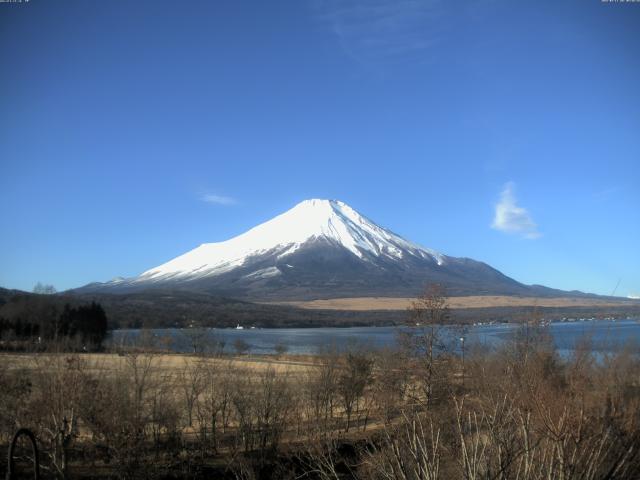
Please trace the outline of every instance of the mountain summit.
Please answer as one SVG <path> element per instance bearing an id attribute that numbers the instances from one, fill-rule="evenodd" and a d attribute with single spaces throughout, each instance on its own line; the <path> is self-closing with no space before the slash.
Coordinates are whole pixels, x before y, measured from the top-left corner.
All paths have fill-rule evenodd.
<path id="1" fill-rule="evenodd" d="M 443 284 L 451 295 L 539 295 L 555 291 L 541 287 L 528 287 L 506 276 L 486 264 L 465 258 L 450 257 L 411 242 L 370 220 L 343 202 L 335 200 L 312 199 L 303 201 L 284 213 L 232 239 L 216 243 L 206 243 L 159 266 L 149 269 L 137 277 L 87 285 L 80 290 L 122 292 L 153 288 L 173 288 L 240 297 L 255 300 L 284 300 L 330 298 L 361 296 L 415 296 L 426 283 L 435 282 Z"/>
<path id="2" fill-rule="evenodd" d="M 442 264 L 444 256 L 407 241 L 390 231 L 375 224 L 341 201 L 313 199 L 301 202 L 288 211 L 236 237 L 224 242 L 203 244 L 195 249 L 168 262 L 143 273 L 138 280 L 145 281 L 192 279 L 219 275 L 251 262 L 255 258 L 268 254 L 277 260 L 281 260 L 313 242 L 324 242 L 346 250 L 362 260 L 372 257 L 383 257 L 400 260 L 408 255 Z M 272 269 L 267 272 L 253 272 L 255 276 L 278 274 Z"/>

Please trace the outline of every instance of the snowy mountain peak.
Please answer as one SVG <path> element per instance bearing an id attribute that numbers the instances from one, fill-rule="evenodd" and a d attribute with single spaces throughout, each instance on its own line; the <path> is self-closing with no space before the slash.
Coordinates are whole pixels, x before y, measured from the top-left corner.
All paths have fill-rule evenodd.
<path id="1" fill-rule="evenodd" d="M 437 252 L 423 248 L 374 223 L 343 202 L 336 200 L 312 199 L 303 201 L 284 213 L 238 236 L 223 242 L 202 244 L 197 248 L 166 263 L 143 273 L 135 281 L 202 278 L 222 274 L 245 264 L 247 260 L 261 255 L 272 254 L 275 261 L 292 254 L 305 245 L 317 241 L 324 241 L 344 248 L 362 260 L 379 257 L 387 257 L 393 259 L 402 259 L 408 256 L 431 260 L 440 266 L 444 261 L 445 257 Z M 277 275 L 277 269 L 270 269 L 270 275 Z"/>
<path id="2" fill-rule="evenodd" d="M 558 295 L 559 291 L 523 285 L 488 265 L 471 259 L 446 256 L 413 243 L 378 225 L 343 202 L 336 200 L 310 199 L 236 237 L 217 243 L 206 243 L 136 277 L 90 284 L 78 290 L 90 293 L 100 292 L 117 293 L 178 290 L 258 301 L 280 301 L 379 296 L 386 297 L 413 297 L 429 283 L 442 284 L 450 295 Z"/>

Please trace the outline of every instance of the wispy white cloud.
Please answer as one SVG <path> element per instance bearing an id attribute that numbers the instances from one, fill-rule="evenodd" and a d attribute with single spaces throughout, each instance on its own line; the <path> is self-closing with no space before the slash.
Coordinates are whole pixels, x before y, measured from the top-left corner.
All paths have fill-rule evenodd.
<path id="1" fill-rule="evenodd" d="M 201 200 L 207 203 L 228 206 L 237 204 L 237 200 L 231 197 L 207 193 L 201 196 Z"/>
<path id="2" fill-rule="evenodd" d="M 536 224 L 527 210 L 522 207 L 517 205 L 517 201 L 514 193 L 515 185 L 513 182 L 508 182 L 501 193 L 500 200 L 495 207 L 495 214 L 493 222 L 491 226 L 495 229 L 510 234 L 516 234 L 527 239 L 535 239 L 540 237 L 541 235 Z"/>
<path id="3" fill-rule="evenodd" d="M 346 53 L 356 60 L 364 63 L 397 60 L 412 58 L 428 49 L 437 42 L 443 27 L 442 17 L 444 3 L 440 0 L 317 0 L 313 2 L 319 19 L 328 25 L 338 38 L 342 47 Z"/>
<path id="4" fill-rule="evenodd" d="M 621 191 L 621 188 L 618 186 L 610 186 L 594 192 L 593 195 L 594 199 L 599 200 L 605 200 L 613 196 Z"/>

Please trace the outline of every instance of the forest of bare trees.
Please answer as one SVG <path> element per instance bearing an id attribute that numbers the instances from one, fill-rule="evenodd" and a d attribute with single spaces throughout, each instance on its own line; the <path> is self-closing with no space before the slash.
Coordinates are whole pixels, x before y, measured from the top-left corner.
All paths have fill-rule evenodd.
<path id="1" fill-rule="evenodd" d="M 236 357 L 173 356 L 130 350 L 116 354 L 42 353 L 13 362 L 3 361 L 0 376 L 0 440 L 6 446 L 17 427 L 31 428 L 40 444 L 43 475 L 59 478 L 86 476 L 122 478 L 222 476 L 232 478 L 531 479 L 636 478 L 640 467 L 640 363 L 635 351 L 624 351 L 595 360 L 587 345 L 570 359 L 562 361 L 539 330 L 514 339 L 500 351 L 468 353 L 463 383 L 460 358 L 443 354 L 430 363 L 406 350 L 326 352 L 304 362 L 244 362 Z"/>
<path id="2" fill-rule="evenodd" d="M 560 358 L 543 328 L 526 324 L 497 350 L 470 349 L 464 358 L 443 346 L 438 327 L 448 313 L 434 291 L 413 308 L 415 328 L 398 340 L 398 349 L 375 351 L 356 347 L 340 352 L 329 349 L 309 357 L 286 355 L 284 351 L 273 357 L 247 358 L 244 348 L 236 348 L 236 355 L 223 355 L 221 350 L 199 348 L 203 339 L 194 339 L 194 353 L 186 355 L 165 354 L 139 345 L 101 354 L 51 352 L 6 354 L 0 364 L 0 444 L 8 445 L 15 430 L 25 427 L 34 432 L 39 446 L 42 475 L 48 478 L 87 478 L 398 479 L 416 480 L 453 479 L 636 479 L 640 470 L 640 357 L 632 347 L 610 354 L 593 354 L 588 341 L 569 358 Z M 29 472 L 29 449 L 17 449 L 17 467 Z"/>

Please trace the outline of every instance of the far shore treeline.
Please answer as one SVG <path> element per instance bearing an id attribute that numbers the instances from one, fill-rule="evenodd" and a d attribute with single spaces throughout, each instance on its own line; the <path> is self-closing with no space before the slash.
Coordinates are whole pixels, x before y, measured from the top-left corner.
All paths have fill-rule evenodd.
<path id="1" fill-rule="evenodd" d="M 73 338 L 82 343 L 99 344 L 108 330 L 150 328 L 234 328 L 238 324 L 260 328 L 354 327 L 361 326 L 389 326 L 405 324 L 408 319 L 406 310 L 388 311 L 380 310 L 362 311 L 307 309 L 292 306 L 252 302 L 199 292 L 152 290 L 119 294 L 82 294 L 74 292 L 52 293 L 33 293 L 0 288 L 0 339 L 33 337 L 43 340 L 56 337 Z M 640 304 L 621 304 L 617 306 L 596 307 L 590 306 L 555 307 L 535 307 L 536 314 L 542 319 L 579 318 L 623 318 L 640 315 Z M 525 322 L 532 316 L 532 307 L 514 306 L 515 307 L 451 308 L 451 314 L 457 323 L 466 324 L 477 322 Z"/>

